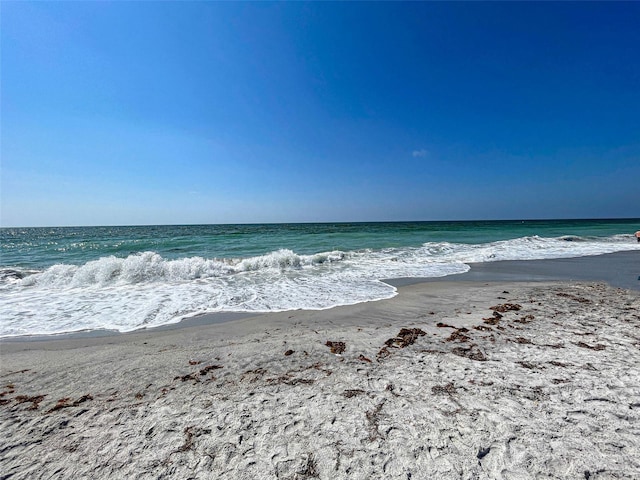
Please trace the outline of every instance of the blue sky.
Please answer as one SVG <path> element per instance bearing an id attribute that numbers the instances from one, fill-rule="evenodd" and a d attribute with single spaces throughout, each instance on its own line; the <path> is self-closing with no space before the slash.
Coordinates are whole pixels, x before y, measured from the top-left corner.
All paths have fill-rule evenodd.
<path id="1" fill-rule="evenodd" d="M 1 225 L 9 226 L 93 225 L 402 220 L 640 217 L 640 3 L 318 3 L 108 2 L 1 2 Z"/>

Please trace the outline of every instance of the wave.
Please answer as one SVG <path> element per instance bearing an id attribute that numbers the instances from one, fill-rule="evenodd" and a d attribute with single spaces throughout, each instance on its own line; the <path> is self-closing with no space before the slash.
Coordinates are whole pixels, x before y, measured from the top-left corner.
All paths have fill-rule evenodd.
<path id="1" fill-rule="evenodd" d="M 427 243 L 422 246 L 431 254 L 439 256 L 441 260 L 459 261 L 466 263 L 479 263 L 506 260 L 531 260 L 588 256 L 640 249 L 640 245 L 633 241 L 633 235 L 615 235 L 610 237 L 595 237 L 565 236 L 552 238 L 535 236 L 522 237 L 514 239 L 481 244 L 466 244 L 442 242 L 438 243 Z"/>
<path id="2" fill-rule="evenodd" d="M 429 276 L 429 272 L 420 271 L 420 267 L 429 264 L 478 263 L 505 260 L 526 260 L 575 257 L 611 253 L 622 250 L 632 250 L 640 248 L 629 235 L 618 235 L 606 238 L 569 236 L 550 238 L 532 236 L 481 244 L 471 244 L 444 242 L 427 242 L 421 247 L 355 251 L 349 252 L 337 251 L 323 252 L 310 255 L 301 255 L 285 248 L 263 255 L 245 258 L 227 259 L 208 259 L 200 257 L 191 257 L 169 260 L 154 252 L 143 252 L 123 257 L 109 256 L 90 261 L 82 265 L 56 264 L 42 271 L 13 268 L 0 269 L 0 285 L 29 287 L 72 288 L 91 286 L 112 286 L 164 282 L 176 283 L 202 279 L 221 278 L 244 273 L 281 272 L 327 268 L 342 264 L 363 274 L 382 275 L 378 278 L 388 278 L 392 275 L 403 276 Z"/>
<path id="3" fill-rule="evenodd" d="M 533 236 L 481 244 L 430 242 L 417 247 L 389 248 L 379 250 L 333 251 L 304 255 L 284 249 L 253 257 L 229 259 L 208 259 L 200 257 L 168 259 L 154 252 L 144 252 L 123 257 L 107 256 L 80 265 L 58 264 L 41 271 L 6 267 L 0 270 L 0 310 L 4 313 L 0 322 L 0 336 L 58 333 L 90 329 L 110 329 L 125 331 L 177 322 L 186 316 L 207 312 L 261 312 L 303 309 L 321 309 L 389 298 L 396 294 L 396 289 L 380 280 L 403 277 L 435 277 L 468 272 L 470 263 L 588 256 L 627 250 L 640 250 L 640 245 L 630 236 L 622 235 L 608 238 L 570 237 L 545 238 Z"/>
<path id="4" fill-rule="evenodd" d="M 241 259 L 207 259 L 200 257 L 190 257 L 173 260 L 169 260 L 154 252 L 143 252 L 123 258 L 112 256 L 102 257 L 79 266 L 67 264 L 56 264 L 43 271 L 8 268 L 0 270 L 0 283 L 19 283 L 26 287 L 42 286 L 64 288 L 74 288 L 92 285 L 104 286 L 156 282 L 176 282 L 223 277 L 244 272 L 252 272 L 266 270 L 274 270 L 281 271 L 337 263 L 349 256 L 343 251 L 326 252 L 313 255 L 299 255 L 290 250 L 283 249 L 265 255 Z"/>

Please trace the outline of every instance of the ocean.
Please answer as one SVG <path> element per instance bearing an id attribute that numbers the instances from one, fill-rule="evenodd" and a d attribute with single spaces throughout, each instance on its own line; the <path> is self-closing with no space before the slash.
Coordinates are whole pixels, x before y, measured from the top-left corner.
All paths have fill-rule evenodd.
<path id="1" fill-rule="evenodd" d="M 615 220 L 559 220 L 360 223 L 94 227 L 0 228 L 0 337 L 98 330 L 128 331 L 174 323 L 186 317 L 208 312 L 262 312 L 326 308 L 394 297 L 396 289 L 382 280 L 405 277 L 438 277 L 468 272 L 470 263 L 576 257 L 640 249 L 632 233 L 640 228 L 640 219 Z"/>

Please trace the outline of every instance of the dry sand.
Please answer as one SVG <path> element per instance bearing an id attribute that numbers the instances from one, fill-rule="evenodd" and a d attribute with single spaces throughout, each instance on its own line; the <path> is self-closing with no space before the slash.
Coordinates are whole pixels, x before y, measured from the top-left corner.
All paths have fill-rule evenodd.
<path id="1" fill-rule="evenodd" d="M 394 299 L 322 311 L 301 311 L 264 315 L 226 323 L 124 335 L 27 342 L 0 343 L 0 479 L 89 478 L 371 479 L 378 478 L 419 479 L 640 478 L 640 293 L 595 283 L 444 282 L 405 285 Z"/>

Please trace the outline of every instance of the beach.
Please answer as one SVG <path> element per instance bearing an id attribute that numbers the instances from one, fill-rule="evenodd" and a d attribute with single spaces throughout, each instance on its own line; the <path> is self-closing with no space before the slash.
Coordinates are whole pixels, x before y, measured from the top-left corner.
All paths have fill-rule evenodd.
<path id="1" fill-rule="evenodd" d="M 421 283 L 403 282 L 394 298 L 317 311 L 301 310 L 222 319 L 194 319 L 174 327 L 108 335 L 70 335 L 43 339 L 5 339 L 0 342 L 0 448 L 1 478 L 360 478 L 505 478 L 638 478 L 640 474 L 640 294 L 629 276 L 629 289 L 597 281 L 603 259 L 614 277 L 617 264 L 631 265 L 620 275 L 638 275 L 637 251 L 572 260 L 572 268 L 529 262 L 535 280 L 501 263 L 483 264 L 485 274 L 470 273 Z"/>
<path id="2" fill-rule="evenodd" d="M 0 177 L 0 480 L 640 480 L 640 136 L 640 2 L 439 2 L 3 1 L 0 16 L 1 70 Z"/>

